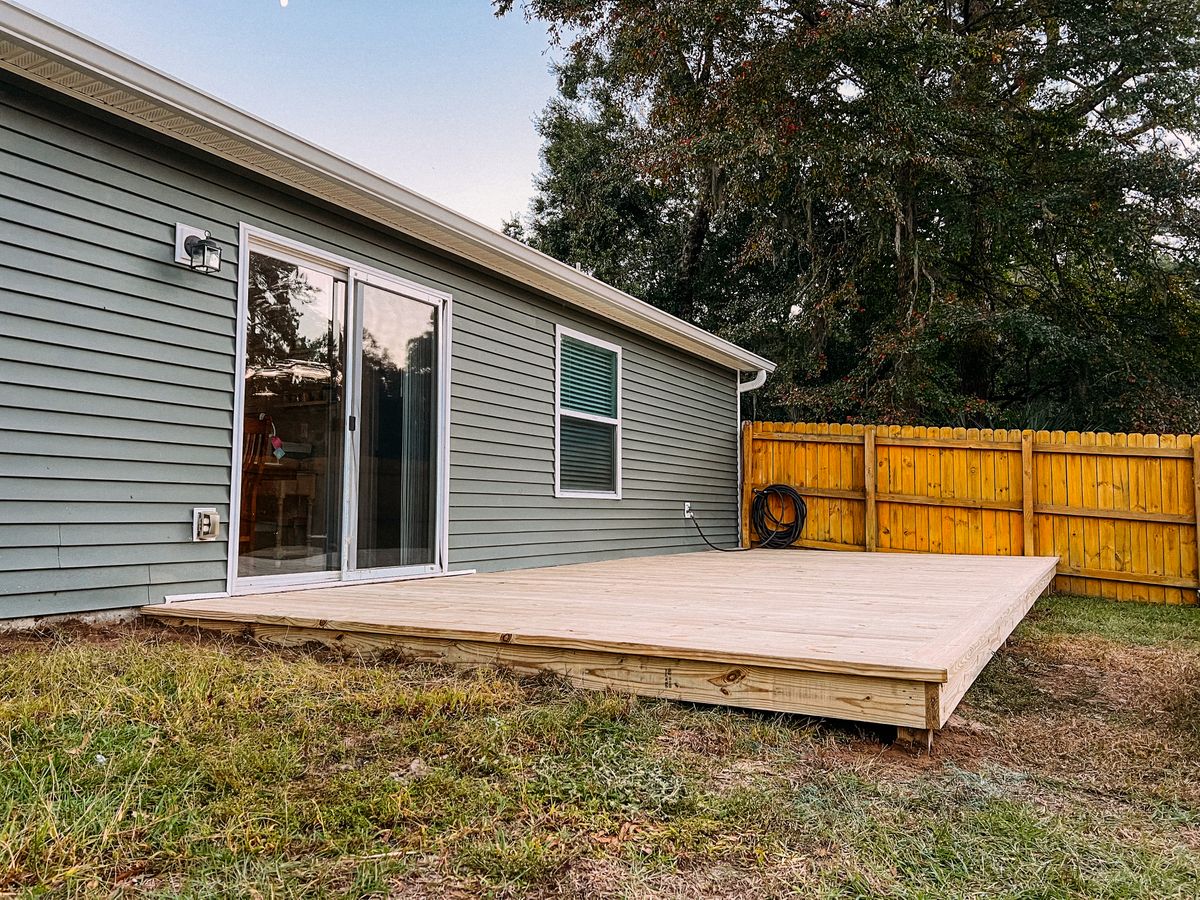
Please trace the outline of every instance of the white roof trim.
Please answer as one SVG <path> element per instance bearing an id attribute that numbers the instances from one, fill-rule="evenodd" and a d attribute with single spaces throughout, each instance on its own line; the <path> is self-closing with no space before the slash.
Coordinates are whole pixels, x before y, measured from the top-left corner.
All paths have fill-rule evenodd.
<path id="1" fill-rule="evenodd" d="M 406 235 L 494 271 L 612 321 L 719 364 L 743 371 L 774 371 L 773 362 L 684 321 L 454 211 L 104 45 L 7 0 L 0 0 L 0 67 L 185 142 L 289 186 L 352 211 Z"/>

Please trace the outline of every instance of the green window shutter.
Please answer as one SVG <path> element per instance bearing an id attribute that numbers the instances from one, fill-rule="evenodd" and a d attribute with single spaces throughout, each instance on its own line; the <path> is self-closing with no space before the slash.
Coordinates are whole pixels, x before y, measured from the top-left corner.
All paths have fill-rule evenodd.
<path id="1" fill-rule="evenodd" d="M 616 491 L 616 447 L 615 440 L 616 426 L 563 416 L 560 420 L 559 447 L 559 483 L 562 490 L 608 492 Z"/>
<path id="2" fill-rule="evenodd" d="M 614 418 L 617 414 L 617 354 L 610 350 L 564 335 L 561 340 L 560 355 L 560 401 L 562 409 Z"/>

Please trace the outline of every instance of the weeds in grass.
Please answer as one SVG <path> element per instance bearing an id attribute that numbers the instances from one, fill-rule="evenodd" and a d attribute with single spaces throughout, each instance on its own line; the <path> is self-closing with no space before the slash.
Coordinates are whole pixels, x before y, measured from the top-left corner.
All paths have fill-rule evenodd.
<path id="1" fill-rule="evenodd" d="M 430 896 L 1192 897 L 1200 880 L 1200 793 L 1193 775 L 1200 659 L 1197 612 L 1058 598 L 1043 603 L 979 680 L 931 759 L 883 746 L 869 732 L 837 723 L 574 692 L 551 680 L 335 657 L 323 651 L 277 651 L 144 625 L 9 638 L 0 649 L 0 894 L 111 896 L 415 897 Z"/>

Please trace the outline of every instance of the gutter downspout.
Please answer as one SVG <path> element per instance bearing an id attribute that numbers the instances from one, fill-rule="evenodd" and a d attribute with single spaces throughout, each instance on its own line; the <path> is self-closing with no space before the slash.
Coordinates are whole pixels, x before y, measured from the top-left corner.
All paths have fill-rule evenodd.
<path id="1" fill-rule="evenodd" d="M 767 377 L 767 371 L 760 368 L 753 378 L 746 382 L 738 381 L 738 392 L 739 396 L 744 393 L 762 387 Z"/>
<path id="2" fill-rule="evenodd" d="M 743 394 L 762 387 L 766 380 L 768 372 L 764 369 L 760 369 L 750 380 L 742 382 L 740 372 L 734 372 L 737 385 L 736 420 L 737 458 L 737 495 L 736 504 L 737 512 L 739 546 L 744 547 L 748 546 L 747 536 L 744 532 L 742 502 L 745 493 L 743 484 L 744 472 L 742 428 L 741 409 L 741 398 Z"/>

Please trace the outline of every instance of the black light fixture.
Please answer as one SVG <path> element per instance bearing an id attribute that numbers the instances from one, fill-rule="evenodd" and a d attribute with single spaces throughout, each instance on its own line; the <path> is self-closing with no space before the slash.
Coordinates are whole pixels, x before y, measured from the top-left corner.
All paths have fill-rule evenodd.
<path id="1" fill-rule="evenodd" d="M 206 274 L 215 273 L 219 271 L 221 260 L 221 246 L 211 238 L 209 232 L 205 231 L 203 237 L 192 235 L 185 238 L 183 242 L 184 253 L 188 256 L 190 268 L 194 271 Z"/>

